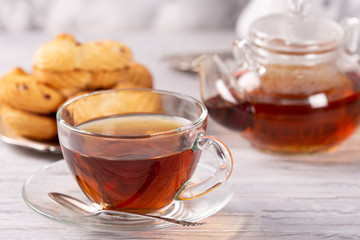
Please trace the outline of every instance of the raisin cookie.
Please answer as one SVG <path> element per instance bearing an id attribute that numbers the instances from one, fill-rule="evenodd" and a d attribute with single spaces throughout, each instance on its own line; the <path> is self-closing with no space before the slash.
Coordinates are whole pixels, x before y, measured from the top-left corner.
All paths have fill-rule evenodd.
<path id="1" fill-rule="evenodd" d="M 137 62 L 133 62 L 129 67 L 129 68 L 126 73 L 127 73 L 126 76 L 113 87 L 117 89 L 122 88 L 126 88 L 125 86 L 131 87 L 131 86 L 139 88 L 151 88 L 153 87 L 153 83 L 152 76 L 148 69 L 143 65 Z"/>
<path id="2" fill-rule="evenodd" d="M 0 108 L 0 112 L 2 120 L 11 130 L 15 132 L 21 136 L 29 138 L 36 140 L 48 140 L 56 137 L 57 133 L 57 127 L 55 118 L 49 117 L 51 116 L 41 115 L 35 114 L 13 108 L 10 106 L 2 103 Z"/>
<path id="3" fill-rule="evenodd" d="M 69 34 L 60 34 L 52 41 L 41 45 L 35 52 L 33 62 L 34 60 L 34 74 L 39 82 L 46 84 L 56 89 L 71 88 L 84 88 L 91 81 L 91 72 L 79 70 L 79 66 L 80 48 L 81 44 L 77 43 L 74 37 Z"/>
<path id="4" fill-rule="evenodd" d="M 47 114 L 57 111 L 58 107 L 63 103 L 65 99 L 64 96 L 54 89 L 42 84 L 36 82 L 33 76 L 26 73 L 20 68 L 16 68 L 3 76 L 0 82 L 0 101 L 9 105 L 14 108 L 34 113 Z"/>
<path id="5" fill-rule="evenodd" d="M 103 40 L 105 41 L 89 42 L 80 45 L 81 47 L 79 61 L 79 69 L 85 71 L 90 71 L 92 74 L 92 78 L 87 87 L 89 89 L 95 90 L 96 89 L 105 89 L 112 88 L 118 81 L 123 81 L 127 74 L 129 66 L 132 61 L 132 53 L 130 49 L 125 45 L 119 42 L 108 40 Z"/>

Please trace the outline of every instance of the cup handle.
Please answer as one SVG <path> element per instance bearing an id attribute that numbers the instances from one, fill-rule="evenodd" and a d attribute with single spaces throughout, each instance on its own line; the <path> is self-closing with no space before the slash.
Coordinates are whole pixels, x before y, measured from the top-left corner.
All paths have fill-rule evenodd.
<path id="1" fill-rule="evenodd" d="M 196 139 L 193 146 L 193 151 L 203 150 L 210 151 L 214 155 L 217 162 L 218 167 L 214 174 L 206 179 L 198 183 L 194 183 L 190 180 L 179 192 L 176 198 L 180 200 L 188 200 L 202 196 L 213 190 L 227 180 L 231 174 L 233 167 L 233 159 L 231 153 L 229 149 L 222 141 L 215 137 L 211 136 L 204 136 L 203 134 L 199 134 Z"/>

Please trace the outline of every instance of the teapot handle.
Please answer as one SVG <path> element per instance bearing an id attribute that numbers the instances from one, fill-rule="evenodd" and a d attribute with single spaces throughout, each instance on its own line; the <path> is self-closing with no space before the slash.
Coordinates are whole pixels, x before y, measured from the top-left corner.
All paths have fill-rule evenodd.
<path id="1" fill-rule="evenodd" d="M 359 46 L 358 39 L 359 41 L 360 22 L 358 18 L 354 17 L 347 17 L 341 20 L 341 24 L 343 27 L 345 32 L 344 47 L 345 52 L 351 55 L 355 54 L 357 51 Z"/>
<path id="2" fill-rule="evenodd" d="M 233 43 L 232 49 L 234 58 L 238 65 L 239 64 L 244 70 L 245 68 L 247 72 L 253 72 L 259 74 L 263 71 L 261 70 L 265 68 L 255 59 L 255 52 L 247 41 L 248 40 L 242 39 L 236 39 Z"/>

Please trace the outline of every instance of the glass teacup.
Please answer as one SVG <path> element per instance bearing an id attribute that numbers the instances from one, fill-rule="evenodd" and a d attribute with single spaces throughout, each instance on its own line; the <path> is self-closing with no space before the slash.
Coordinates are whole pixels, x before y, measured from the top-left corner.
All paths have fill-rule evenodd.
<path id="1" fill-rule="evenodd" d="M 171 205 L 174 200 L 185 200 L 200 197 L 212 190 L 227 180 L 232 171 L 232 156 L 227 146 L 215 137 L 205 135 L 208 115 L 207 110 L 201 102 L 189 96 L 171 92 L 147 89 L 123 89 L 100 91 L 78 97 L 64 104 L 57 113 L 59 139 L 63 154 L 67 164 L 82 190 L 91 201 L 101 209 L 125 211 L 139 213 L 146 213 L 160 211 Z M 200 183 L 193 183 L 191 178 L 196 168 L 203 150 L 213 152 L 217 166 L 216 172 Z"/>

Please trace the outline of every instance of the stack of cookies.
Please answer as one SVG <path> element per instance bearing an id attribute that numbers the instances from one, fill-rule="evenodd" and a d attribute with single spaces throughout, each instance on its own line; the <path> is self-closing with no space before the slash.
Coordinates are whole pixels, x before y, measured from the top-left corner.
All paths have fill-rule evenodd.
<path id="1" fill-rule="evenodd" d="M 66 34 L 57 35 L 55 40 L 42 45 L 35 51 L 33 73 L 26 73 L 20 68 L 16 68 L 4 75 L 0 81 L 0 99 L 1 103 L 0 116 L 3 122 L 14 132 L 24 137 L 37 140 L 50 140 L 57 136 L 55 113 L 60 106 L 67 100 L 75 96 L 97 90 L 118 88 L 152 88 L 152 77 L 147 68 L 140 63 L 134 61 L 131 50 L 124 44 L 120 42 L 107 40 L 94 42 L 78 43 L 72 35 Z"/>

